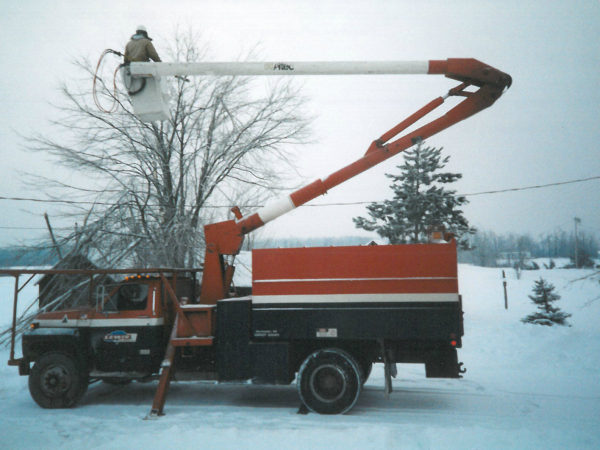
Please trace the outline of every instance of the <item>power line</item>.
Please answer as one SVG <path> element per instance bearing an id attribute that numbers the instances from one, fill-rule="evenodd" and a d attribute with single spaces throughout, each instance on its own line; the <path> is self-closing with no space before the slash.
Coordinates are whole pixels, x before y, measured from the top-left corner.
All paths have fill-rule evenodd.
<path id="1" fill-rule="evenodd" d="M 572 180 L 560 182 L 551 183 L 540 185 L 536 185 L 514 188 L 510 188 L 499 190 L 487 191 L 465 194 L 461 194 L 464 196 L 471 196 L 491 194 L 502 193 L 507 192 L 528 190 L 535 189 L 545 188 L 547 187 L 563 185 L 576 183 L 589 181 L 593 180 L 600 179 L 600 176 L 591 177 L 580 179 Z"/>
<path id="2" fill-rule="evenodd" d="M 0 200 L 17 201 L 23 201 L 43 203 L 56 203 L 63 204 L 86 205 L 114 206 L 121 205 L 121 203 L 117 203 L 94 201 L 81 201 L 71 200 L 49 199 L 44 199 L 25 197 L 12 197 L 0 196 Z M 203 205 L 203 207 L 208 208 L 231 208 L 233 205 Z M 265 205 L 244 205 L 241 207 L 250 208 L 257 208 Z M 144 205 L 147 206 L 156 207 L 160 207 L 160 205 Z M 122 205 L 126 205 L 128 203 L 122 203 Z"/>
<path id="3" fill-rule="evenodd" d="M 28 227 L 8 226 L 0 226 L 0 229 L 11 230 L 44 230 L 47 228 L 39 227 Z"/>
<path id="4" fill-rule="evenodd" d="M 590 181 L 600 179 L 600 176 L 594 176 L 592 177 L 551 183 L 540 185 L 535 185 L 503 189 L 462 194 L 456 194 L 460 196 L 468 197 L 472 196 L 493 194 L 517 191 L 521 191 L 544 188 L 555 186 L 577 183 Z M 312 205 L 303 205 L 306 206 L 311 206 L 315 207 L 326 206 L 335 206 L 358 205 L 375 203 L 375 201 L 358 201 L 356 202 L 350 202 L 328 203 Z"/>
<path id="5" fill-rule="evenodd" d="M 25 197 L 12 197 L 0 196 L 0 200 L 19 201 L 23 201 L 45 203 L 50 203 L 73 204 L 78 204 L 97 205 L 114 206 L 115 203 L 104 202 L 82 201 L 67 200 L 51 199 L 44 199 Z"/>
<path id="6" fill-rule="evenodd" d="M 570 184 L 585 182 L 600 179 L 600 175 L 591 177 L 551 183 L 546 184 L 518 187 L 478 192 L 462 194 L 456 194 L 466 197 L 528 190 L 538 189 Z M 24 201 L 44 203 L 56 203 L 80 205 L 116 206 L 118 203 L 86 201 L 51 199 L 44 199 L 25 197 L 14 197 L 0 196 L 0 200 L 17 201 Z M 301 205 L 312 207 L 339 206 L 370 204 L 377 201 L 358 201 L 356 202 L 323 203 L 310 205 Z M 231 208 L 233 205 L 204 205 L 205 208 Z M 258 208 L 265 205 L 242 205 L 243 208 Z M 148 206 L 158 207 L 161 205 L 145 205 Z M 0 227 L 5 229 L 8 227 Z"/>

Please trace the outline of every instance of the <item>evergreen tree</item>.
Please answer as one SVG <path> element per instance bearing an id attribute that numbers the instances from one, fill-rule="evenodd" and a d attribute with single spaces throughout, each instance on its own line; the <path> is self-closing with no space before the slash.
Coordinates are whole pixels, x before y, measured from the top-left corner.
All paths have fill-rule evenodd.
<path id="1" fill-rule="evenodd" d="M 460 207 L 468 202 L 465 197 L 456 195 L 456 191 L 445 189 L 444 185 L 454 182 L 461 178 L 461 174 L 441 171 L 450 159 L 441 155 L 442 148 L 424 147 L 420 141 L 417 146 L 404 152 L 404 163 L 396 167 L 402 171 L 398 175 L 386 174 L 392 181 L 393 199 L 370 204 L 367 208 L 370 218 L 359 217 L 353 218 L 356 227 L 376 232 L 393 244 L 422 242 L 427 240 L 427 235 L 431 228 L 442 228 L 453 233 L 458 237 L 474 233 L 475 229 L 470 227 Z"/>
<path id="2" fill-rule="evenodd" d="M 529 297 L 538 307 L 538 311 L 527 316 L 520 321 L 526 323 L 530 323 L 549 326 L 556 324 L 563 325 L 568 325 L 566 319 L 572 315 L 559 310 L 561 309 L 550 304 L 560 299 L 560 295 L 554 293 L 554 286 L 541 277 L 535 284 L 533 290 L 534 295 L 529 295 Z"/>

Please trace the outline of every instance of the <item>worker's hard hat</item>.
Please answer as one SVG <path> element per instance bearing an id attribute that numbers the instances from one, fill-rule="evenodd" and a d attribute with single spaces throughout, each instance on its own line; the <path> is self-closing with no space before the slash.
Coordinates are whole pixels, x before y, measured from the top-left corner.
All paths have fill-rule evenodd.
<path id="1" fill-rule="evenodd" d="M 140 31 L 147 32 L 147 30 L 145 26 L 143 25 L 138 25 L 136 29 L 136 31 Z"/>

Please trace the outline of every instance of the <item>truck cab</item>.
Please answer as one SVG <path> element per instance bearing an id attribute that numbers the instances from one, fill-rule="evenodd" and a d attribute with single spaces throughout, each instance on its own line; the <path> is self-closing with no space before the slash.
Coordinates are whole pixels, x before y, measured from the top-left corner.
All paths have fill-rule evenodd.
<path id="1" fill-rule="evenodd" d="M 64 310 L 39 313 L 22 338 L 23 357 L 19 365 L 21 374 L 29 374 L 31 393 L 36 402 L 45 407 L 56 405 L 69 406 L 81 396 L 90 381 L 99 380 L 111 383 L 121 383 L 148 378 L 158 372 L 169 336 L 169 326 L 173 320 L 173 308 L 165 299 L 163 281 L 158 277 L 136 275 L 128 277 L 120 282 L 98 286 L 88 304 Z M 193 279 L 179 279 L 179 291 L 182 298 L 190 298 L 193 294 Z M 76 396 L 63 396 L 74 383 L 81 386 Z"/>

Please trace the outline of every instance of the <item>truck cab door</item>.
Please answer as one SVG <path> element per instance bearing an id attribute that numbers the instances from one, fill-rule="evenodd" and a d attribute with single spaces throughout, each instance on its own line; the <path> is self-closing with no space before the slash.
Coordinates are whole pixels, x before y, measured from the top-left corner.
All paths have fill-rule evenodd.
<path id="1" fill-rule="evenodd" d="M 164 353 L 164 320 L 159 299 L 160 291 L 156 280 L 134 279 L 110 286 L 103 286 L 104 294 L 97 297 L 103 299 L 98 302 L 96 318 L 90 330 L 96 370 L 100 372 L 120 373 L 125 372 L 134 372 L 142 374 L 150 374 L 157 370 Z"/>

